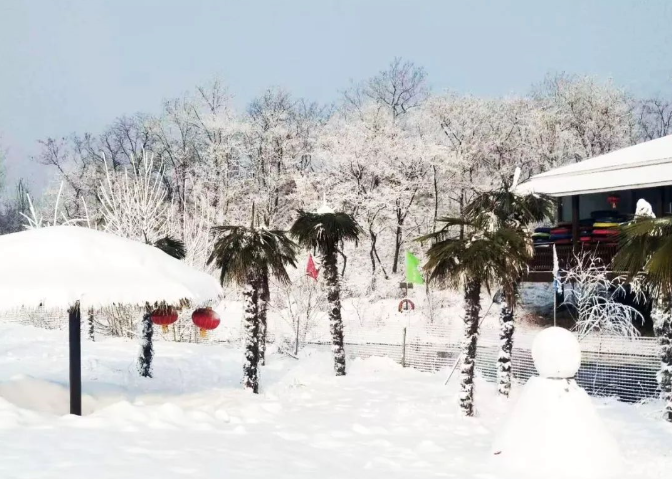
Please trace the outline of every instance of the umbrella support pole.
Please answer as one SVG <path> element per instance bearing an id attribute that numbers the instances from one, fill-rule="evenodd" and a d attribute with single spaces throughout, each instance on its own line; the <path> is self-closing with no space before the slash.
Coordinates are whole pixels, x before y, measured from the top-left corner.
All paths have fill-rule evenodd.
<path id="1" fill-rule="evenodd" d="M 81 374 L 81 315 L 79 302 L 69 309 L 69 372 L 70 394 L 70 414 L 81 416 L 82 412 L 82 397 Z"/>

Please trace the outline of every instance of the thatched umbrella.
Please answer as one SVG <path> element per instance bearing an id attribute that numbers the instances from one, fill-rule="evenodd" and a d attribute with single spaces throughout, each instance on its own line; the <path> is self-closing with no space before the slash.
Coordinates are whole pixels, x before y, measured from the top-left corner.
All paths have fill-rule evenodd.
<path id="1" fill-rule="evenodd" d="M 199 304 L 217 298 L 223 292 L 216 279 L 189 266 L 152 246 L 91 229 L 72 226 L 54 226 L 0 236 L 0 310 L 12 310 L 24 307 L 38 307 L 57 308 L 69 311 L 70 371 L 70 413 L 81 415 L 81 378 L 80 309 L 99 309 L 115 305 L 142 306 L 160 304 L 177 306 L 184 303 Z"/>

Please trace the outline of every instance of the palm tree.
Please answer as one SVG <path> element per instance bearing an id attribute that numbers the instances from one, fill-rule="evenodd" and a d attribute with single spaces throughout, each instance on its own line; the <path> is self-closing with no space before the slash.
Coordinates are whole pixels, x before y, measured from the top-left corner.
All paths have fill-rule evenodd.
<path id="1" fill-rule="evenodd" d="M 653 218 L 638 216 L 631 222 L 621 228 L 621 243 L 619 251 L 614 259 L 614 270 L 628 272 L 630 279 L 634 278 L 647 288 L 653 299 L 653 307 L 651 315 L 654 323 L 654 331 L 659 341 L 661 353 L 661 369 L 657 375 L 662 398 L 665 402 L 664 418 L 672 423 L 672 218 Z"/>
<path id="2" fill-rule="evenodd" d="M 548 196 L 534 194 L 522 195 L 514 193 L 509 185 L 504 184 L 501 188 L 476 195 L 465 207 L 464 216 L 472 221 L 486 221 L 490 216 L 497 221 L 497 227 L 504 226 L 516 231 L 531 247 L 533 243 L 531 235 L 527 227 L 530 223 L 539 222 L 553 215 L 553 202 Z M 497 363 L 498 389 L 499 393 L 508 398 L 511 388 L 513 338 L 515 326 L 515 307 L 517 302 L 520 278 L 509 277 L 508 281 L 501 278 L 499 282 L 503 293 L 503 300 L 500 311 L 500 350 Z"/>
<path id="3" fill-rule="evenodd" d="M 533 253 L 531 246 L 517 230 L 503 225 L 496 226 L 497 219 L 493 216 L 486 219 L 484 215 L 472 220 L 465 218 L 442 218 L 437 221 L 445 223 L 442 229 L 418 239 L 420 241 L 434 240 L 427 254 L 428 260 L 424 268 L 427 272 L 429 282 L 435 282 L 452 287 L 464 289 L 465 309 L 464 321 L 465 333 L 462 356 L 460 405 L 465 415 L 470 416 L 474 415 L 474 372 L 481 304 L 480 295 L 483 286 L 488 290 L 497 283 L 504 284 L 513 284 L 522 274 Z"/>
<path id="4" fill-rule="evenodd" d="M 137 366 L 140 376 L 150 378 L 152 377 L 152 362 L 154 354 L 153 345 L 153 325 L 151 315 L 154 308 L 147 303 L 142 319 L 141 343 Z M 186 258 L 186 250 L 183 242 L 170 236 L 165 236 L 154 242 L 153 245 L 165 253 L 179 260 Z M 92 338 L 94 334 L 93 314 L 89 314 L 89 333 Z M 153 244 L 149 241 L 145 235 L 145 242 L 148 244 Z M 167 307 L 165 304 L 160 307 Z"/>
<path id="5" fill-rule="evenodd" d="M 281 283 L 286 284 L 290 281 L 286 268 L 287 265 L 296 266 L 296 246 L 286 235 L 284 231 L 242 226 L 221 226 L 212 228 L 219 236 L 214 245 L 213 250 L 208 260 L 208 264 L 214 263 L 220 270 L 220 281 L 223 285 L 231 282 L 244 286 L 245 310 L 245 353 L 243 369 L 243 386 L 258 394 L 259 382 L 258 366 L 260 360 L 261 332 L 260 316 L 264 301 L 263 286 L 264 276 L 272 276 Z"/>
<path id="6" fill-rule="evenodd" d="M 345 212 L 334 212 L 322 206 L 318 212 L 312 213 L 300 210 L 297 219 L 290 229 L 290 233 L 300 245 L 306 248 L 316 250 L 320 256 L 325 280 L 328 288 L 327 295 L 329 306 L 330 329 L 332 337 L 332 348 L 334 355 L 334 365 L 336 376 L 346 375 L 346 364 L 343 334 L 343 325 L 341 313 L 340 288 L 337 262 L 338 246 L 347 241 L 357 242 L 362 230 L 353 217 Z"/>

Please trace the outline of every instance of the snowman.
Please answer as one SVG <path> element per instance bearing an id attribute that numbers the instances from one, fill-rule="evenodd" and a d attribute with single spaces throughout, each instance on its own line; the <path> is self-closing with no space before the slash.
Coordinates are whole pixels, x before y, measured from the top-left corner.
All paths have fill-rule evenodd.
<path id="1" fill-rule="evenodd" d="M 501 473 L 510 473 L 512 477 L 520 477 L 578 479 L 582 478 L 601 479 L 620 477 L 622 470 L 622 461 L 618 446 L 601 421 L 589 396 L 576 382 L 574 378 L 580 366 L 581 354 L 579 343 L 573 334 L 559 327 L 550 327 L 538 334 L 533 343 L 532 357 L 539 376 L 530 378 L 524 387 L 508 421 L 495 443 L 493 450 L 496 467 Z"/>

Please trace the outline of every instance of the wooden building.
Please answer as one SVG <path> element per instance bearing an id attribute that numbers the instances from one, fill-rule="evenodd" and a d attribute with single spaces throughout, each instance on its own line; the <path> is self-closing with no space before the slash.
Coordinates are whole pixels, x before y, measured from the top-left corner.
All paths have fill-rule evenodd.
<path id="1" fill-rule="evenodd" d="M 643 198 L 651 205 L 656 216 L 672 215 L 672 135 L 632 146 L 577 163 L 570 164 L 542 173 L 519 185 L 516 191 L 523 193 L 542 193 L 557 198 L 556 225 L 561 225 L 571 232 L 571 240 L 565 240 L 556 246 L 561 268 L 566 269 L 575 251 L 589 251 L 601 258 L 605 265 L 609 265 L 618 248 L 616 241 L 598 241 L 582 237 L 581 226 L 597 215 L 612 212 L 623 217 L 631 217 L 635 213 L 638 200 Z M 535 258 L 531 265 L 527 281 L 547 282 L 552 280 L 552 242 L 535 245 Z"/>

